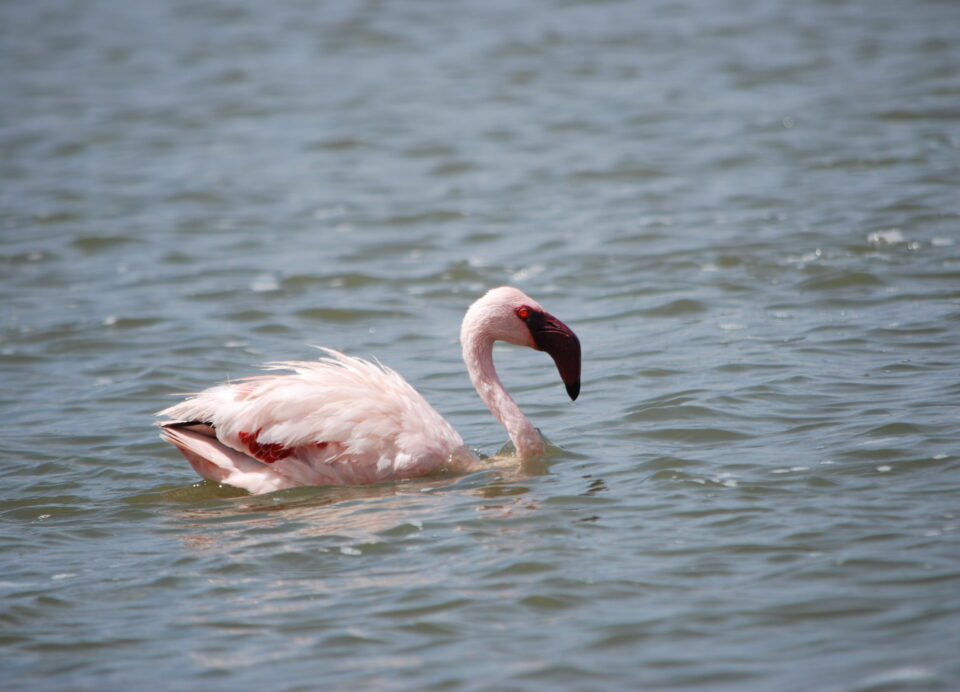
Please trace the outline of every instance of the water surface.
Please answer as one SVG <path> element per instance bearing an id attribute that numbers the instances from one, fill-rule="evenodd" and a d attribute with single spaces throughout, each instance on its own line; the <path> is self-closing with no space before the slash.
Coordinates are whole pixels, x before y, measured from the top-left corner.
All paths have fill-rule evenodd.
<path id="1" fill-rule="evenodd" d="M 473 689 L 946 690 L 960 688 L 960 383 L 960 5 L 949 1 L 491 2 L 35 2 L 0 5 L 0 417 L 2 424 L 0 671 L 7 689 Z M 151 427 L 153 414 L 179 393 L 255 372 L 261 361 L 315 357 L 313 343 L 376 357 L 404 374 L 483 454 L 495 453 L 506 437 L 470 388 L 455 343 L 463 310 L 487 288 L 507 283 L 521 287 L 579 332 L 585 353 L 583 393 L 573 406 L 544 354 L 503 347 L 495 353 L 502 377 L 556 449 L 539 465 L 365 488 L 304 488 L 256 498 L 203 484 Z"/>

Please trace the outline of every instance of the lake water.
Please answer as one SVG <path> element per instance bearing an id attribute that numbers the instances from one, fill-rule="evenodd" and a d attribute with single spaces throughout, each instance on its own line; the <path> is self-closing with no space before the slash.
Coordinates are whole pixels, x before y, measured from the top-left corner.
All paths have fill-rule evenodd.
<path id="1" fill-rule="evenodd" d="M 957 690 L 960 685 L 960 6 L 951 0 L 738 0 L 399 2 L 33 0 L 0 4 L 0 427 L 3 482 L 0 497 L 0 680 L 11 690 L 620 690 Z M 152 414 L 186 392 L 256 371 L 263 360 L 315 358 L 317 344 L 378 358 L 406 376 L 479 451 L 493 455 L 507 438 L 470 388 L 456 345 L 460 317 L 482 291 L 501 284 L 519 285 L 578 332 L 584 347 L 583 394 L 572 405 L 545 355 L 504 346 L 495 353 L 502 378 L 556 449 L 541 464 L 365 488 L 303 488 L 255 498 L 202 482 L 153 428 Z"/>

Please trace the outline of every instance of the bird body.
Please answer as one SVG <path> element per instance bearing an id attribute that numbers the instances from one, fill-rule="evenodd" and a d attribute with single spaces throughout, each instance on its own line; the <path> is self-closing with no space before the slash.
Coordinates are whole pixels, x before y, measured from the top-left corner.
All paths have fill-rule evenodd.
<path id="1" fill-rule="evenodd" d="M 201 477 L 258 493 L 305 485 L 354 485 L 412 478 L 444 470 L 467 471 L 483 468 L 480 459 L 465 445 L 460 435 L 406 380 L 386 366 L 324 348 L 326 356 L 315 362 L 292 361 L 267 364 L 269 373 L 214 386 L 158 413 L 169 419 L 161 423 L 161 438 L 175 445 Z M 521 458 L 539 455 L 545 450 L 539 434 L 503 387 L 492 364 L 492 345 L 497 339 L 548 351 L 554 358 L 573 399 L 579 390 L 580 350 L 575 334 L 517 289 L 503 287 L 489 292 L 469 308 L 461 330 L 463 353 L 470 377 L 482 399 L 505 427 Z"/>

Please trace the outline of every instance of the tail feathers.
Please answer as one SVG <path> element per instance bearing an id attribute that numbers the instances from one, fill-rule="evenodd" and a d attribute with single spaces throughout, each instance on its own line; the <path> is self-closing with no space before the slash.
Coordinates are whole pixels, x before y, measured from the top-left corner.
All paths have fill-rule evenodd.
<path id="1" fill-rule="evenodd" d="M 197 421 L 188 421 L 170 420 L 156 423 L 162 428 L 167 429 L 187 430 L 209 437 L 216 437 L 216 431 L 212 423 Z M 164 437 L 163 432 L 160 437 Z"/>
<path id="2" fill-rule="evenodd" d="M 162 423 L 160 437 L 175 446 L 200 476 L 208 480 L 241 488 L 256 494 L 270 492 L 296 485 L 288 479 L 276 473 L 264 464 L 242 453 L 225 446 L 214 436 L 212 427 L 204 423 L 188 422 L 173 422 L 169 424 Z"/>

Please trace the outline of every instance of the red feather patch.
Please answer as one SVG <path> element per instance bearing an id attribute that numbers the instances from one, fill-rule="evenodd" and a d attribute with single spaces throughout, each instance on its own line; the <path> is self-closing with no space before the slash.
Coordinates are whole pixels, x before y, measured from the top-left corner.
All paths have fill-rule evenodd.
<path id="1" fill-rule="evenodd" d="M 262 428 L 253 433 L 247 432 L 239 432 L 238 435 L 241 442 L 245 445 L 252 456 L 259 460 L 269 464 L 285 458 L 293 454 L 293 449 L 285 447 L 279 443 L 262 444 L 257 440 Z"/>

